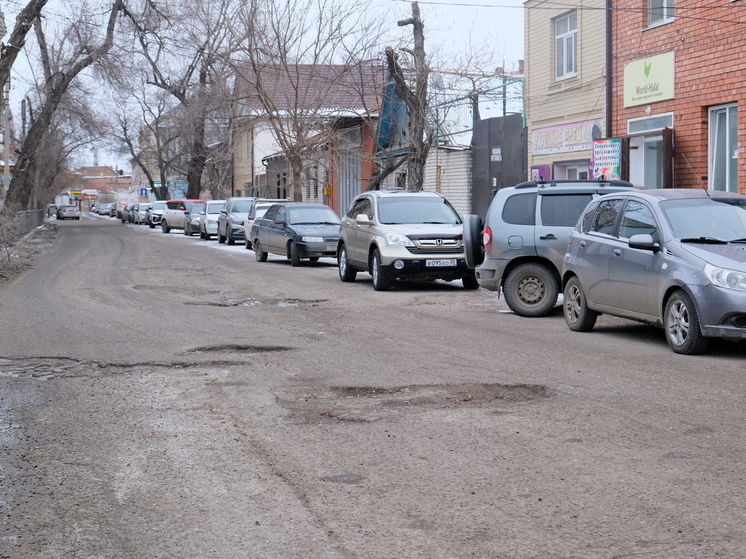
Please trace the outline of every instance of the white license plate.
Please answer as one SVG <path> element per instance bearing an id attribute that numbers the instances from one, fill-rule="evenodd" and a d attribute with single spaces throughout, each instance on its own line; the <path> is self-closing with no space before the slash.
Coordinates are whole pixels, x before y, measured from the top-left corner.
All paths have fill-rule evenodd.
<path id="1" fill-rule="evenodd" d="M 431 259 L 426 261 L 426 267 L 455 267 L 457 264 L 457 259 Z"/>
<path id="2" fill-rule="evenodd" d="M 333 252 L 337 250 L 336 245 L 328 245 L 325 247 L 325 251 L 328 252 Z"/>

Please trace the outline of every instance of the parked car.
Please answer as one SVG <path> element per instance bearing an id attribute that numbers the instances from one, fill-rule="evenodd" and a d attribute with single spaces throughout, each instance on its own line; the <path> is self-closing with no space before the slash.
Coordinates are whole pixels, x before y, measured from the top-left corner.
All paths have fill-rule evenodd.
<path id="1" fill-rule="evenodd" d="M 171 200 L 167 201 L 161 216 L 161 228 L 164 233 L 169 233 L 171 229 L 182 229 L 184 225 L 184 211 L 191 207 L 194 204 L 198 202 L 204 202 L 205 200 L 186 199 L 188 200 Z"/>
<path id="2" fill-rule="evenodd" d="M 564 314 L 568 326 L 574 331 L 590 331 L 600 313 L 605 313 L 662 326 L 671 349 L 676 353 L 695 354 L 704 351 L 710 338 L 746 339 L 746 196 L 736 194 L 695 189 L 666 189 L 603 196 L 589 205 L 571 236 L 563 266 Z"/>
<path id="3" fill-rule="evenodd" d="M 128 223 L 130 220 L 130 214 L 132 207 L 131 205 L 125 205 L 121 210 L 119 213 L 119 217 L 122 223 Z"/>
<path id="4" fill-rule="evenodd" d="M 267 260 L 268 252 L 286 256 L 294 267 L 300 265 L 302 259 L 307 258 L 315 262 L 321 257 L 336 257 L 340 218 L 331 207 L 322 204 L 295 202 L 273 203 L 262 218 L 255 220 L 250 233 L 257 261 L 262 262 Z"/>
<path id="5" fill-rule="evenodd" d="M 131 223 L 136 224 L 136 218 L 138 214 L 140 205 L 141 204 L 138 203 L 131 205 L 130 208 L 128 215 L 128 222 Z"/>
<path id="6" fill-rule="evenodd" d="M 134 213 L 134 224 L 147 224 L 147 210 L 153 205 L 150 203 L 140 203 Z"/>
<path id="7" fill-rule="evenodd" d="M 57 218 L 57 213 L 58 205 L 56 204 L 49 204 L 46 206 L 46 210 L 45 215 L 50 218 L 53 217 Z"/>
<path id="8" fill-rule="evenodd" d="M 148 209 L 147 213 L 146 222 L 151 229 L 161 224 L 161 219 L 163 211 L 166 206 L 166 201 L 156 201 L 152 203 L 152 207 Z"/>
<path id="9" fill-rule="evenodd" d="M 217 235 L 217 224 L 220 213 L 226 202 L 225 200 L 213 200 L 207 202 L 205 209 L 201 214 L 199 218 L 199 227 L 200 237 L 206 240 L 210 240 L 213 235 Z"/>
<path id="10" fill-rule="evenodd" d="M 184 210 L 183 217 L 183 229 L 184 235 L 190 236 L 200 232 L 200 215 L 205 212 L 206 202 L 196 202 Z"/>
<path id="11" fill-rule="evenodd" d="M 272 205 L 277 202 L 291 201 L 287 199 L 275 199 L 257 198 L 252 202 L 250 210 L 247 217 L 244 222 L 244 240 L 246 249 L 251 249 L 252 247 L 250 230 L 253 224 L 256 219 L 261 218 Z"/>
<path id="12" fill-rule="evenodd" d="M 466 265 L 463 243 L 463 224 L 459 215 L 446 199 L 438 193 L 423 191 L 382 190 L 366 192 L 356 197 L 342 220 L 338 254 L 339 276 L 344 283 L 354 281 L 359 270 L 367 272 L 372 276 L 374 290 L 388 290 L 393 280 L 460 280 L 466 289 L 478 288 L 473 271 Z"/>
<path id="13" fill-rule="evenodd" d="M 256 199 L 256 197 L 234 197 L 228 199 L 218 218 L 218 227 L 217 234 L 219 243 L 235 244 L 235 240 L 244 240 L 244 222 L 247 217 L 252 204 Z"/>
<path id="14" fill-rule="evenodd" d="M 80 220 L 81 213 L 77 205 L 71 204 L 66 205 L 62 205 L 58 206 L 56 219 L 60 220 L 73 219 Z"/>
<path id="15" fill-rule="evenodd" d="M 506 303 L 515 314 L 525 317 L 547 316 L 556 305 L 560 291 L 562 262 L 570 235 L 582 212 L 593 198 L 609 192 L 635 191 L 635 186 L 625 181 L 573 180 L 529 181 L 498 190 L 490 205 L 483 224 L 477 215 L 465 215 L 464 238 L 468 266 L 476 269 L 476 278 L 481 287 L 504 294 Z"/>
<path id="16" fill-rule="evenodd" d="M 106 203 L 98 206 L 96 212 L 97 210 L 98 215 L 107 216 L 111 216 L 112 206 L 114 206 L 114 204 L 110 203 Z"/>

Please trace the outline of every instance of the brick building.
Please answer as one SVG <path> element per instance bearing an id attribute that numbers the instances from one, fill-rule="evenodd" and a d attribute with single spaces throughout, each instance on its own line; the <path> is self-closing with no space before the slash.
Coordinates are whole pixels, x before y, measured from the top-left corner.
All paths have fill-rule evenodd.
<path id="1" fill-rule="evenodd" d="M 649 0 L 645 3 L 614 0 L 611 44 L 613 49 L 612 80 L 611 135 L 623 139 L 623 166 L 629 179 L 648 188 L 671 187 L 705 188 L 746 193 L 746 169 L 739 159 L 739 146 L 745 141 L 746 119 L 746 83 L 743 78 L 746 73 L 746 10 L 740 1 L 710 0 L 705 3 L 688 0 Z"/>

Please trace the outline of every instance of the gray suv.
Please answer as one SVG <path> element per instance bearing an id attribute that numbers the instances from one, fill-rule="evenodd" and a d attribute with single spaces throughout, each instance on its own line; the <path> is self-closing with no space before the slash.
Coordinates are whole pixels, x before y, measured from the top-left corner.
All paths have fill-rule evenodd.
<path id="1" fill-rule="evenodd" d="M 358 271 L 370 272 L 374 289 L 378 291 L 388 290 L 393 280 L 460 280 L 466 289 L 479 288 L 473 271 L 466 266 L 463 244 L 463 224 L 459 215 L 441 194 L 423 191 L 382 190 L 365 192 L 354 199 L 347 213 L 342 219 L 337 256 L 340 279 L 344 282 L 354 281 Z"/>
<path id="2" fill-rule="evenodd" d="M 590 201 L 603 194 L 636 189 L 627 181 L 567 180 L 526 182 L 496 191 L 483 224 L 477 215 L 466 215 L 464 225 L 464 240 L 468 265 L 476 270 L 477 283 L 486 289 L 503 293 L 507 304 L 515 314 L 526 317 L 547 316 L 556 305 L 561 286 L 560 273 L 570 235 L 581 214 Z"/>

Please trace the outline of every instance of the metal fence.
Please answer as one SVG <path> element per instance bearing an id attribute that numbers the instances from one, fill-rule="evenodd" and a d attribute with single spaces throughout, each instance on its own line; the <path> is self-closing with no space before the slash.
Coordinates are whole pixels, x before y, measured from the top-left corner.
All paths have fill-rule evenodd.
<path id="1" fill-rule="evenodd" d="M 34 210 L 18 212 L 16 214 L 16 218 L 15 229 L 17 234 L 23 235 L 38 226 L 44 222 L 44 210 L 40 209 L 38 210 Z"/>

